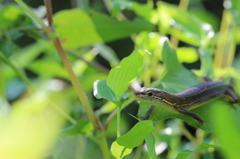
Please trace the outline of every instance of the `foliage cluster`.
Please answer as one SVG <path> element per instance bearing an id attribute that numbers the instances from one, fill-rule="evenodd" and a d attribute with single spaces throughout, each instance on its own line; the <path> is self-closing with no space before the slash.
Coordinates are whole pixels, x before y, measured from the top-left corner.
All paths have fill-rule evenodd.
<path id="1" fill-rule="evenodd" d="M 219 99 L 192 110 L 205 120 L 210 121 L 198 127 L 191 118 L 180 114 L 174 114 L 162 109 L 156 109 L 151 115 L 150 120 L 140 121 L 136 114 L 128 115 L 123 109 L 137 110 L 133 94 L 140 86 L 153 87 L 176 93 L 201 82 L 201 77 L 207 75 L 216 80 L 222 80 L 232 83 L 237 92 L 240 92 L 240 57 L 237 53 L 237 46 L 240 42 L 240 0 L 224 0 L 224 8 L 221 23 L 208 11 L 202 7 L 197 10 L 193 6 L 202 2 L 200 1 L 181 0 L 179 6 L 163 2 L 150 0 L 145 4 L 128 1 L 115 1 L 105 0 L 105 4 L 109 11 L 109 15 L 90 9 L 74 9 L 62 10 L 52 15 L 51 0 L 44 0 L 46 11 L 46 20 L 44 14 L 40 18 L 41 8 L 33 9 L 20 0 L 15 0 L 16 3 L 7 4 L 0 6 L 0 131 L 0 157 L 5 159 L 22 158 L 26 159 L 50 157 L 55 158 L 136 158 L 165 158 L 172 159 L 199 158 L 212 159 L 218 157 L 236 159 L 240 156 L 238 149 L 240 141 L 240 105 L 230 104 L 223 99 Z M 114 50 L 106 44 L 129 36 L 134 44 L 134 51 L 128 56 L 121 60 Z M 151 105 L 141 102 L 139 107 L 138 116 L 144 116 Z M 25 46 L 17 45 L 22 37 L 28 37 L 34 42 Z M 95 59 L 100 57 L 105 60 L 112 69 L 110 71 Z M 135 13 L 135 18 L 130 20 L 123 14 L 126 10 Z M 186 69 L 183 65 L 200 63 L 200 67 L 195 69 Z M 136 123 L 133 127 L 132 122 Z"/>

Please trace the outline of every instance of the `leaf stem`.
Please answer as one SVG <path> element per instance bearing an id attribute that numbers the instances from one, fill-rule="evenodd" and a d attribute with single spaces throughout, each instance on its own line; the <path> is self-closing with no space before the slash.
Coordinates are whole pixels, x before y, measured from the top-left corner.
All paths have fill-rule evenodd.
<path id="1" fill-rule="evenodd" d="M 121 108 L 119 107 L 117 107 L 117 137 L 120 137 L 121 135 Z"/>
<path id="2" fill-rule="evenodd" d="M 117 115 L 117 111 L 119 111 L 117 109 L 111 113 L 106 120 L 106 121 L 104 125 L 104 129 L 107 130 L 109 122 Z M 121 109 L 122 110 L 131 103 L 135 100 L 134 97 L 132 97 L 128 99 L 122 104 Z"/>

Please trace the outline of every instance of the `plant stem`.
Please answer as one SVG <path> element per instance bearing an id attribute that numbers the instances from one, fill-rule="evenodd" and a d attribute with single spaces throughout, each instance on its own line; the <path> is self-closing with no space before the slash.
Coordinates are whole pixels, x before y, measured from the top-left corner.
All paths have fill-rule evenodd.
<path id="1" fill-rule="evenodd" d="M 105 124 L 104 125 L 104 129 L 106 130 L 110 121 L 116 116 L 118 110 L 117 109 L 111 113 L 106 120 Z M 121 111 L 123 109 L 135 100 L 134 97 L 132 97 L 130 98 L 123 103 L 121 107 Z"/>
<path id="2" fill-rule="evenodd" d="M 56 37 L 54 41 L 54 44 L 64 65 L 64 66 L 68 73 L 71 81 L 75 89 L 78 96 L 78 97 L 82 103 L 90 120 L 94 126 L 94 127 L 96 130 L 100 130 L 101 128 L 99 121 L 96 118 L 94 113 L 92 109 L 85 93 L 80 83 L 75 75 L 73 71 L 70 63 L 64 51 L 58 38 Z"/>
<path id="3" fill-rule="evenodd" d="M 66 55 L 58 37 L 51 38 L 54 44 L 62 61 L 65 68 L 70 78 L 72 84 L 75 89 L 77 94 L 85 109 L 91 122 L 93 123 L 94 127 L 98 130 L 102 129 L 101 128 L 100 124 L 96 118 L 94 113 L 91 107 L 87 97 L 81 85 L 73 71 L 73 70 L 69 61 Z M 44 0 L 47 10 L 47 15 L 49 22 L 49 27 L 50 27 L 53 32 L 54 30 L 54 28 L 52 24 L 53 20 L 52 19 L 52 13 L 51 0 Z"/>
<path id="4" fill-rule="evenodd" d="M 120 121 L 121 117 L 121 108 L 119 107 L 117 107 L 117 137 L 120 137 L 121 135 L 121 127 L 120 129 L 121 125 L 121 121 L 120 123 L 121 119 Z"/>
<path id="5" fill-rule="evenodd" d="M 21 6 L 28 15 L 40 25 L 43 29 L 43 30 L 49 34 L 50 32 L 49 28 L 45 25 L 42 21 L 29 7 L 21 0 L 15 0 L 16 2 L 17 3 Z"/>

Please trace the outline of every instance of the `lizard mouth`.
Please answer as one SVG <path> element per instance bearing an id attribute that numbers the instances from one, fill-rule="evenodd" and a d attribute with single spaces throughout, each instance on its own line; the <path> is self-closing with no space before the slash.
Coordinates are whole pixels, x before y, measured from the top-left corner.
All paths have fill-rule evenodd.
<path id="1" fill-rule="evenodd" d="M 145 99 L 147 97 L 145 96 L 140 92 L 135 92 L 134 95 L 135 99 L 140 100 L 140 101 Z"/>
<path id="2" fill-rule="evenodd" d="M 140 95 L 138 94 L 142 94 L 141 93 L 137 91 L 137 92 L 134 93 L 135 96 Z"/>

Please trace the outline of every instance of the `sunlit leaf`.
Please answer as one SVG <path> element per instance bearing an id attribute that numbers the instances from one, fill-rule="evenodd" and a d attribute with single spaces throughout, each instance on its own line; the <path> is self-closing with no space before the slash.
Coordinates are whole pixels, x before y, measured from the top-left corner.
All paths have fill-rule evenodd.
<path id="1" fill-rule="evenodd" d="M 126 37 L 132 34 L 132 33 L 136 33 L 145 30 L 151 30 L 152 24 L 146 21 L 140 19 L 136 19 L 132 22 L 122 21 L 117 21 L 111 18 L 106 15 L 100 13 L 92 12 L 88 13 L 82 10 L 76 9 L 67 10 L 61 11 L 54 15 L 54 19 L 56 27 L 56 30 L 61 39 L 63 46 L 72 48 L 76 48 L 76 47 L 88 45 L 100 42 L 106 42 Z"/>
<path id="2" fill-rule="evenodd" d="M 195 49 L 191 47 L 181 47 L 176 50 L 177 51 L 177 55 L 179 62 L 192 63 L 196 62 L 198 59 L 198 54 L 196 50 L 197 49 Z"/>
<path id="3" fill-rule="evenodd" d="M 152 122 L 150 121 L 143 121 L 139 122 L 129 131 L 125 134 L 121 136 L 115 141 L 113 143 L 111 147 L 111 151 L 113 155 L 117 158 L 121 158 L 131 153 L 132 149 L 137 146 L 141 144 L 146 136 L 152 131 L 155 129 L 152 125 Z"/>
<path id="4" fill-rule="evenodd" d="M 112 69 L 111 70 L 107 79 L 107 84 L 112 90 L 115 94 L 117 99 L 119 99 L 127 89 L 130 84 L 136 80 L 137 74 L 139 70 L 143 65 L 143 59 L 146 54 L 147 53 L 143 50 L 136 50 L 130 55 L 122 60 L 118 66 Z"/>
<path id="5" fill-rule="evenodd" d="M 135 43 L 136 47 L 140 49 L 140 48 L 146 50 L 150 51 L 152 53 L 155 51 L 153 50 L 158 50 L 159 46 L 160 35 L 156 32 L 142 32 L 139 34 L 138 35 L 135 41 Z M 158 53 L 159 55 L 159 50 Z"/>
<path id="6" fill-rule="evenodd" d="M 1 35 L 3 30 L 6 29 L 12 25 L 13 25 L 18 22 L 19 19 L 20 21 L 21 16 L 24 15 L 23 11 L 19 8 L 14 5 L 7 5 L 9 6 L 5 6 L 0 12 L 0 35 Z"/>

